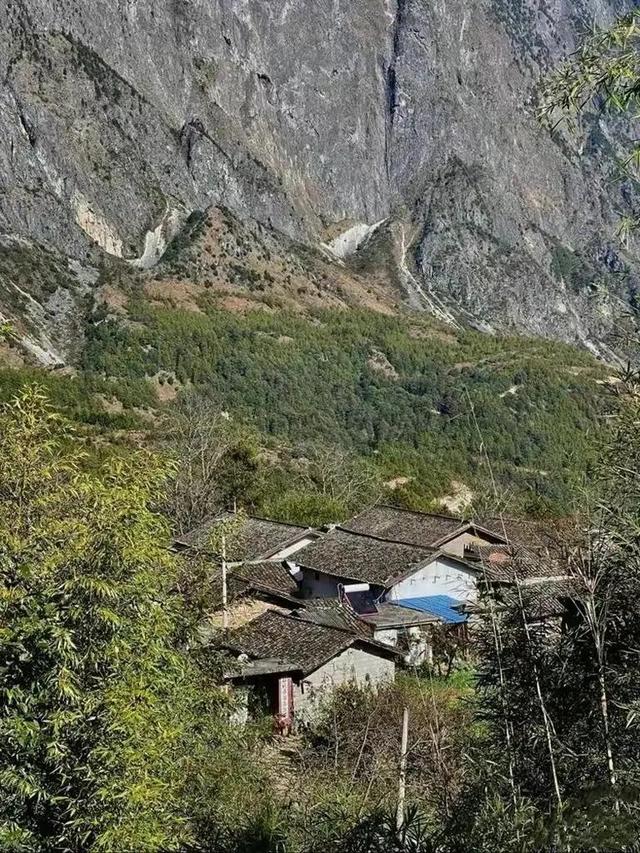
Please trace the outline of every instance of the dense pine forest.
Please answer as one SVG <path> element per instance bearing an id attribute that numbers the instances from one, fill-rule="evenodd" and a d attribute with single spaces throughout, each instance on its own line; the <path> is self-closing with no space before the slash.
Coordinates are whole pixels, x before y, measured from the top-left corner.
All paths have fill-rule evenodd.
<path id="1" fill-rule="evenodd" d="M 326 454 L 340 460 L 346 453 L 357 467 L 369 469 L 381 492 L 385 482 L 395 483 L 394 499 L 417 509 L 435 506 L 461 482 L 476 499 L 487 492 L 490 480 L 485 454 L 479 451 L 478 433 L 494 466 L 502 508 L 527 514 L 560 516 L 571 511 L 592 471 L 600 428 L 610 411 L 611 372 L 574 347 L 449 329 L 427 319 L 394 318 L 372 312 L 324 311 L 311 317 L 260 311 L 237 315 L 218 309 L 205 299 L 201 313 L 155 307 L 134 296 L 126 319 L 91 316 L 81 376 L 50 375 L 45 381 L 50 396 L 88 437 L 100 433 L 114 442 L 144 433 L 149 447 L 157 443 L 167 416 L 186 399 L 198 399 L 213 412 L 227 412 L 241 434 L 257 448 L 270 449 L 271 465 L 263 465 L 268 478 L 259 492 L 238 494 L 243 504 L 290 521 L 333 521 L 358 507 L 352 503 L 304 508 L 295 500 L 304 460 Z M 0 373 L 0 394 L 7 400 L 36 374 L 25 369 Z M 372 495 L 366 493 L 359 500 L 363 506 Z"/>

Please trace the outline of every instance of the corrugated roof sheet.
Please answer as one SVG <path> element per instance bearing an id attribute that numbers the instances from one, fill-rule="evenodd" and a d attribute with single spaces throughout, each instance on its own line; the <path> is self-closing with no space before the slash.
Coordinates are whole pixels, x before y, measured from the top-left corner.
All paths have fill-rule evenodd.
<path id="1" fill-rule="evenodd" d="M 467 616 L 455 609 L 455 607 L 463 605 L 465 602 L 443 595 L 430 596 L 406 599 L 402 599 L 398 602 L 401 606 L 427 613 L 437 617 L 447 624 L 458 624 L 467 621 Z"/>
<path id="2" fill-rule="evenodd" d="M 343 529 L 358 533 L 404 543 L 419 547 L 434 547 L 443 539 L 453 534 L 465 525 L 463 518 L 441 514 L 416 512 L 387 505 L 378 505 L 362 512 L 342 525 Z"/>
<path id="3" fill-rule="evenodd" d="M 397 542 L 391 542 L 337 528 L 322 538 L 306 546 L 295 554 L 296 563 L 305 568 L 328 574 L 334 577 L 364 582 L 380 586 L 385 586 L 394 579 L 405 575 L 427 561 L 436 552 L 429 548 L 420 548 Z"/>
<path id="4" fill-rule="evenodd" d="M 257 560 L 262 557 L 267 557 L 299 538 L 306 532 L 308 528 L 246 515 L 237 535 L 230 536 L 227 548 L 227 560 L 234 561 Z M 235 517 L 233 513 L 226 512 L 209 519 L 187 534 L 180 537 L 178 541 L 193 548 L 206 549 L 211 536 L 219 525 Z"/>

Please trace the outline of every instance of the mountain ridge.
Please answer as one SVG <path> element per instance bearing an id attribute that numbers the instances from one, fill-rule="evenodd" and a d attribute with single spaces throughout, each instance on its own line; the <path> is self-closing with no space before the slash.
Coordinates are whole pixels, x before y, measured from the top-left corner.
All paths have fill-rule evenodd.
<path id="1" fill-rule="evenodd" d="M 10 0 L 0 13 L 0 72 L 4 81 L 0 117 L 0 231 L 15 244 L 29 240 L 31 254 L 56 252 L 72 261 L 62 310 L 15 310 L 20 290 L 41 301 L 26 274 L 0 272 L 0 312 L 49 364 L 72 361 L 81 343 L 66 344 L 110 255 L 151 270 L 193 217 L 224 206 L 241 222 L 258 222 L 278 242 L 290 240 L 318 252 L 351 228 L 370 234 L 351 256 L 334 258 L 336 278 L 344 265 L 369 269 L 374 226 L 384 223 L 385 263 L 376 277 L 386 279 L 387 303 L 431 311 L 447 323 L 465 323 L 487 331 L 532 334 L 584 345 L 601 358 L 614 359 L 621 353 L 618 332 L 637 323 L 638 249 L 635 238 L 623 247 L 614 239 L 619 212 L 634 204 L 634 187 L 613 182 L 619 153 L 610 121 L 592 119 L 584 158 L 580 158 L 567 138 L 552 136 L 537 123 L 535 100 L 539 78 L 573 47 L 592 20 L 604 23 L 636 4 L 626 2 L 552 3 L 542 0 L 474 0 L 470 3 L 424 5 L 420 0 L 360 0 L 314 3 L 313 15 L 301 0 L 278 0 L 272 4 L 158 0 L 59 3 L 54 0 Z"/>

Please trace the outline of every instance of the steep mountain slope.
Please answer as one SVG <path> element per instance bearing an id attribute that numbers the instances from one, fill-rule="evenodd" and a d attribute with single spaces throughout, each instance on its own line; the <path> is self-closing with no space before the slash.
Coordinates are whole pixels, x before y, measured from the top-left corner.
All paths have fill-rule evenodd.
<path id="1" fill-rule="evenodd" d="M 558 57 L 572 49 L 580 32 L 594 20 L 605 22 L 634 4 L 620 0 L 471 0 L 467 2 L 408 0 L 232 0 L 7 0 L 0 10 L 0 230 L 15 254 L 55 250 L 74 261 L 62 301 L 24 311 L 14 294 L 24 291 L 42 305 L 42 296 L 14 263 L 11 275 L 0 270 L 0 312 L 54 362 L 74 358 L 68 332 L 107 254 L 126 259 L 138 268 L 150 269 L 193 214 L 223 204 L 241 221 L 255 221 L 278 238 L 317 247 L 327 243 L 362 269 L 371 270 L 371 244 L 382 221 L 387 244 L 380 278 L 387 282 L 386 302 L 430 309 L 444 319 L 578 342 L 605 356 L 611 353 L 612 333 L 636 303 L 637 249 L 613 246 L 617 211 L 633 202 L 631 189 L 611 184 L 617 150 L 608 126 L 593 121 L 584 159 L 537 125 L 534 100 L 537 81 Z"/>

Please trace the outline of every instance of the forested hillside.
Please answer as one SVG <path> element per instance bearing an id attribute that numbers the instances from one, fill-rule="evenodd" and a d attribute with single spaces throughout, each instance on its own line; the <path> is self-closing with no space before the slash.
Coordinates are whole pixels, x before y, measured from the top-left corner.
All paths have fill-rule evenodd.
<path id="1" fill-rule="evenodd" d="M 579 482 L 592 463 L 599 422 L 607 407 L 602 385 L 607 373 L 587 355 L 563 346 L 509 338 L 489 338 L 478 333 L 449 330 L 428 320 L 395 318 L 361 311 L 317 311 L 311 316 L 260 310 L 237 315 L 217 308 L 215 300 L 203 298 L 198 313 L 133 302 L 127 321 L 108 320 L 91 323 L 83 364 L 85 375 L 138 381 L 151 376 L 172 390 L 194 389 L 265 434 L 298 446 L 314 441 L 373 458 L 388 479 L 407 477 L 406 498 L 416 503 L 449 494 L 452 479 L 462 480 L 474 489 L 487 481 L 486 463 L 479 448 L 482 440 L 503 487 L 511 489 L 515 500 L 528 491 L 551 509 L 566 512 Z"/>
<path id="2" fill-rule="evenodd" d="M 306 314 L 258 309 L 235 313 L 219 308 L 215 300 L 204 294 L 190 310 L 153 303 L 134 293 L 121 317 L 99 310 L 90 317 L 79 375 L 42 377 L 54 399 L 78 422 L 124 440 L 127 429 L 150 446 L 158 445 L 164 420 L 194 394 L 208 401 L 212 412 L 226 412 L 237 424 L 252 428 L 257 444 L 276 451 L 276 457 L 303 458 L 320 446 L 329 454 L 349 454 L 374 466 L 382 482 L 393 483 L 395 499 L 415 507 L 427 507 L 465 487 L 477 500 L 487 494 L 490 462 L 505 506 L 538 514 L 563 514 L 570 510 L 590 472 L 597 450 L 599 432 L 611 402 L 607 370 L 587 354 L 567 346 L 452 329 L 425 318 L 390 316 L 368 311 L 318 310 Z M 2 372 L 0 386 L 5 399 L 35 373 L 25 369 Z M 292 484 L 286 477 L 272 488 L 286 489 Z"/>

